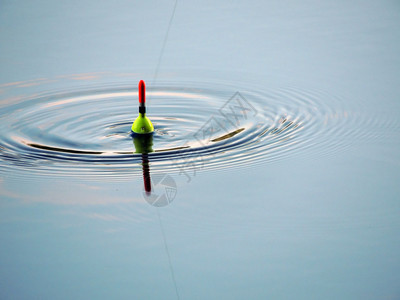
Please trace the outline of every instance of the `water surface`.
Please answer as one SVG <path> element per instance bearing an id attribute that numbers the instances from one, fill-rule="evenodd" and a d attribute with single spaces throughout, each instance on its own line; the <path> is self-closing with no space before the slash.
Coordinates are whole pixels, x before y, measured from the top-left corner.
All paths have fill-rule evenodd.
<path id="1" fill-rule="evenodd" d="M 43 1 L 23 4 L 7 2 L 0 3 L 0 125 L 0 299 L 42 298 L 47 299 L 95 298 L 136 299 L 311 299 L 396 299 L 400 297 L 399 186 L 400 115 L 399 98 L 400 7 L 395 1 L 317 2 L 226 2 L 197 4 L 178 2 L 166 39 L 174 3 L 85 2 L 81 3 Z M 137 113 L 137 84 L 140 79 L 146 80 L 148 91 L 148 114 L 156 127 L 149 151 L 139 151 L 130 133 L 130 127 Z M 153 181 L 152 197 L 144 192 L 144 173 L 149 173 Z"/>

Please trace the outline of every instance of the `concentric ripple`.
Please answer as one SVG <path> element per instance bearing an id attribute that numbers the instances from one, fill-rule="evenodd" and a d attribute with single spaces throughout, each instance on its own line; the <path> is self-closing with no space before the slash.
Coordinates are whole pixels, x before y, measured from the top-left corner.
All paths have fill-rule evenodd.
<path id="1" fill-rule="evenodd" d="M 311 92 L 293 88 L 279 88 L 263 91 L 249 91 L 226 86 L 211 87 L 181 86 L 166 84 L 148 90 L 148 113 L 155 127 L 152 143 L 152 152 L 148 153 L 151 172 L 168 172 L 178 173 L 246 166 L 275 161 L 286 157 L 322 154 L 327 154 L 346 145 L 346 137 L 350 131 L 353 113 L 343 108 L 340 100 L 320 92 Z M 1 131 L 0 158 L 3 172 L 18 170 L 34 174 L 48 174 L 82 176 L 105 176 L 117 178 L 141 174 L 142 154 L 135 147 L 130 129 L 132 122 L 137 114 L 137 91 L 127 84 L 105 88 L 97 87 L 74 91 L 46 93 L 20 99 L 18 103 L 3 105 L 1 116 L 2 127 Z"/>

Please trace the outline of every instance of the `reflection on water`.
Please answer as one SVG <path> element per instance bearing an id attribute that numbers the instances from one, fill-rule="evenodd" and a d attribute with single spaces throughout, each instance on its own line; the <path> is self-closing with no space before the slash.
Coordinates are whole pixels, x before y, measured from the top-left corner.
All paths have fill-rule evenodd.
<path id="1" fill-rule="evenodd" d="M 132 133 L 133 142 L 135 149 L 135 153 L 140 153 L 142 156 L 142 165 L 143 179 L 145 192 L 149 195 L 151 194 L 151 186 L 150 169 L 149 158 L 148 154 L 153 152 L 153 134 L 147 134 L 143 135 Z"/>

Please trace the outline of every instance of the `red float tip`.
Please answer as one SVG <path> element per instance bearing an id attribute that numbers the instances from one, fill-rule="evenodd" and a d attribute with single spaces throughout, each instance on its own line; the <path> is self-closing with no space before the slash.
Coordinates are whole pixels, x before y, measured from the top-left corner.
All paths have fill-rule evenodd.
<path id="1" fill-rule="evenodd" d="M 145 102 L 145 83 L 142 79 L 141 81 L 140 79 L 138 87 L 139 93 L 139 104 L 140 102 L 143 106 Z"/>

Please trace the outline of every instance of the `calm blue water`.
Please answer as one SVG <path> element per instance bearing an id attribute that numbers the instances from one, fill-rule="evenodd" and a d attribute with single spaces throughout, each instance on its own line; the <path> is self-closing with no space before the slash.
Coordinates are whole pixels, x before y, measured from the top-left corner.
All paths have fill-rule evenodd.
<path id="1" fill-rule="evenodd" d="M 396 1 L 297 1 L 177 3 L 173 19 L 174 2 L 36 1 L 29 3 L 1 1 L 0 9 L 0 299 L 371 299 L 400 299 L 400 263 L 400 155 L 400 4 Z M 130 127 L 137 114 L 137 83 L 141 78 L 147 82 L 148 115 L 155 125 L 155 133 L 150 140 L 132 139 Z M 150 175 L 152 182 L 152 194 L 144 192 L 144 183 Z"/>

